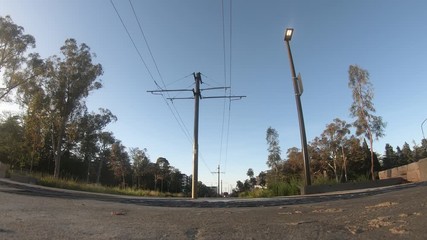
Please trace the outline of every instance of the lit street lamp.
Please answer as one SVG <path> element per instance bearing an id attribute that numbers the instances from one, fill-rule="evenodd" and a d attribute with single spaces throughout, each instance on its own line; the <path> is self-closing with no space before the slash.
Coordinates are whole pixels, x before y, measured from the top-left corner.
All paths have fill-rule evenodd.
<path id="1" fill-rule="evenodd" d="M 303 115 L 301 101 L 300 97 L 302 94 L 302 86 L 300 74 L 298 77 L 296 76 L 294 64 L 289 42 L 292 38 L 294 28 L 287 28 L 285 32 L 284 41 L 286 42 L 290 64 L 291 71 L 294 89 L 297 109 L 300 129 L 300 133 L 302 149 L 303 157 L 304 161 L 305 181 L 305 186 L 311 185 L 310 169 L 308 152 L 305 128 Z"/>

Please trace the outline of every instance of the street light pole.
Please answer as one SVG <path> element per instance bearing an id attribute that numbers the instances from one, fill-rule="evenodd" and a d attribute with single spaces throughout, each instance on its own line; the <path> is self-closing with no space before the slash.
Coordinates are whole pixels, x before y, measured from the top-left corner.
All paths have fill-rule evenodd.
<path id="1" fill-rule="evenodd" d="M 292 37 L 293 32 L 293 28 L 286 28 L 284 40 L 286 42 L 290 64 L 291 71 L 294 89 L 297 109 L 300 129 L 300 133 L 302 149 L 303 157 L 304 161 L 305 181 L 305 186 L 311 185 L 310 169 L 308 152 L 306 136 L 305 127 L 302 109 L 301 101 L 300 97 L 302 93 L 301 88 L 302 85 L 297 82 L 298 79 L 296 75 L 293 59 L 290 46 L 290 41 Z"/>
<path id="2" fill-rule="evenodd" d="M 424 141 L 425 139 L 426 141 L 423 128 L 423 124 L 427 121 L 427 118 L 422 122 L 421 127 L 423 137 Z"/>

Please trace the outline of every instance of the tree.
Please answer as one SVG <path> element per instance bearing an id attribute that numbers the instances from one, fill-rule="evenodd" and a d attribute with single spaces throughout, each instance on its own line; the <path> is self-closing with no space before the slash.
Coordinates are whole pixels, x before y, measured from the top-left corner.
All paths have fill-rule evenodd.
<path id="1" fill-rule="evenodd" d="M 249 168 L 247 172 L 247 176 L 249 177 L 248 181 L 249 180 L 250 189 L 251 188 L 253 189 L 255 186 L 257 182 L 255 177 L 254 176 L 254 172 L 252 168 Z"/>
<path id="2" fill-rule="evenodd" d="M 383 159 L 383 169 L 389 169 L 397 166 L 398 164 L 397 160 L 397 156 L 393 148 L 390 144 L 387 143 L 385 147 L 385 153 Z"/>
<path id="3" fill-rule="evenodd" d="M 401 152 L 400 166 L 401 165 L 405 165 L 414 162 L 413 152 L 412 151 L 408 143 L 406 141 L 402 147 Z"/>
<path id="4" fill-rule="evenodd" d="M 325 130 L 321 135 L 321 144 L 326 152 L 328 158 L 332 159 L 332 164 L 327 161 L 328 166 L 332 169 L 335 176 L 336 181 L 339 182 L 338 168 L 342 168 L 342 174 L 347 182 L 347 161 L 345 151 L 345 142 L 347 139 L 346 135 L 350 133 L 350 124 L 348 124 L 344 121 L 336 117 L 333 122 L 327 125 Z M 339 162 L 339 154 L 342 160 L 343 161 Z"/>
<path id="5" fill-rule="evenodd" d="M 300 178 L 303 173 L 303 156 L 301 151 L 297 148 L 296 147 L 292 147 L 287 150 L 287 159 L 284 163 L 282 167 L 282 174 L 284 175 L 284 179 L 288 181 L 293 178 Z"/>
<path id="6" fill-rule="evenodd" d="M 164 179 L 168 176 L 169 172 L 170 165 L 168 160 L 167 159 L 163 157 L 159 157 L 156 162 L 156 165 L 158 170 L 156 176 L 156 183 L 160 178 L 161 182 L 161 192 L 163 192 L 163 187 Z"/>
<path id="7" fill-rule="evenodd" d="M 422 139 L 421 141 L 421 145 L 417 145 L 414 141 L 414 155 L 415 161 L 417 161 L 424 158 L 427 158 L 427 141 L 426 139 Z"/>
<path id="8" fill-rule="evenodd" d="M 86 110 L 84 114 L 78 121 L 78 139 L 80 143 L 79 149 L 79 153 L 83 156 L 84 161 L 87 165 L 87 174 L 86 181 L 89 182 L 90 176 L 91 163 L 99 152 L 101 147 L 99 143 L 101 143 L 100 139 L 101 137 L 102 131 L 109 123 L 113 121 L 117 121 L 117 117 L 111 113 L 111 111 L 107 109 L 99 108 L 100 113 L 88 113 Z"/>
<path id="9" fill-rule="evenodd" d="M 136 148 L 131 148 L 130 151 L 130 156 L 133 162 L 132 166 L 133 176 L 136 178 L 136 182 L 138 189 L 141 185 L 141 179 L 143 176 L 148 170 L 148 166 L 150 162 L 150 161 L 146 153 L 147 150 L 145 148 L 141 150 L 142 149 Z"/>
<path id="10" fill-rule="evenodd" d="M 24 130 L 19 116 L 8 116 L 4 121 L 0 122 L 0 160 L 5 163 L 10 165 L 12 169 L 16 167 L 21 168 L 25 166 L 25 153 Z"/>
<path id="11" fill-rule="evenodd" d="M 261 171 L 256 178 L 256 180 L 257 184 L 263 188 L 267 185 L 266 184 L 267 174 L 263 171 Z"/>
<path id="12" fill-rule="evenodd" d="M 108 159 L 111 152 L 110 149 L 111 145 L 117 140 L 114 137 L 112 132 L 104 132 L 106 131 L 99 133 L 98 140 L 100 144 L 100 150 L 98 163 L 98 167 L 96 179 L 96 183 L 99 184 L 103 167 L 103 163 L 104 163 L 106 159 Z"/>
<path id="13" fill-rule="evenodd" d="M 31 78 L 23 78 L 21 74 L 16 74 L 20 71 L 23 64 L 31 59 L 31 56 L 26 56 L 25 53 L 29 47 L 35 48 L 35 40 L 33 36 L 28 34 L 24 34 L 24 28 L 15 24 L 12 20 L 10 16 L 2 17 L 0 15 L 0 72 L 3 72 L 3 82 L 0 91 L 0 100 L 4 100 L 7 95 L 14 89 Z"/>
<path id="14" fill-rule="evenodd" d="M 281 150 L 279 144 L 279 135 L 277 131 L 273 128 L 269 127 L 266 132 L 266 139 L 268 147 L 268 154 L 269 152 L 267 163 L 268 167 L 269 167 L 277 171 L 277 167 L 281 160 Z"/>
<path id="15" fill-rule="evenodd" d="M 371 155 L 371 176 L 373 180 L 375 180 L 374 169 L 374 159 L 373 140 L 378 138 L 384 136 L 384 129 L 386 125 L 382 120 L 382 117 L 374 115 L 375 109 L 372 101 L 374 96 L 371 82 L 369 80 L 369 74 L 366 70 L 362 69 L 356 65 L 350 65 L 349 70 L 349 86 L 352 90 L 353 102 L 350 109 L 351 116 L 356 118 L 353 124 L 356 128 L 356 135 L 363 135 L 369 139 Z"/>
<path id="16" fill-rule="evenodd" d="M 40 106 L 42 106 L 46 100 L 42 94 L 35 94 L 29 105 L 28 104 L 27 113 L 24 117 L 25 135 L 25 140 L 27 145 L 29 149 L 31 161 L 30 164 L 30 173 L 32 172 L 34 164 L 39 161 L 41 150 L 44 146 L 46 142 L 46 138 L 49 133 L 48 121 L 49 117 L 47 112 L 43 110 L 44 108 Z"/>
<path id="17" fill-rule="evenodd" d="M 52 132 L 54 159 L 55 162 L 54 177 L 58 178 L 60 173 L 60 167 L 62 150 L 66 129 L 67 123 L 71 122 L 77 116 L 85 109 L 85 103 L 84 99 L 88 96 L 91 91 L 98 89 L 102 87 L 101 83 L 95 80 L 103 73 L 101 64 L 92 64 L 92 55 L 88 46 L 83 43 L 79 47 L 75 39 L 67 39 L 63 47 L 61 47 L 61 52 L 64 58 L 54 56 L 48 59 L 46 63 L 47 69 L 42 85 L 46 87 L 45 91 L 46 95 L 50 100 L 49 108 L 52 119 Z"/>
<path id="18" fill-rule="evenodd" d="M 427 158 L 427 141 L 426 139 L 422 139 L 421 144 L 422 151 L 421 156 L 423 158 Z"/>
<path id="19" fill-rule="evenodd" d="M 126 184 L 125 178 L 127 174 L 130 167 L 129 157 L 126 151 L 125 150 L 125 146 L 122 145 L 120 141 L 116 141 L 111 147 L 110 161 L 111 167 L 117 180 L 121 181 L 121 186 L 125 188 Z"/>
<path id="20" fill-rule="evenodd" d="M 178 169 L 174 167 L 170 167 L 170 171 L 168 185 L 168 192 L 171 192 L 178 193 L 183 191 L 184 177 L 185 174 L 182 174 L 179 169 Z"/>

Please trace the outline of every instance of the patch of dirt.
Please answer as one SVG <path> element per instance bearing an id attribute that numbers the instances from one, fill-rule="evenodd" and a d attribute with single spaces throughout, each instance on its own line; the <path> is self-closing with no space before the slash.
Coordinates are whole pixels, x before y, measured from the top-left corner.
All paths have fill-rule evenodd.
<path id="1" fill-rule="evenodd" d="M 336 213 L 343 212 L 343 209 L 339 208 L 331 208 L 327 209 L 318 209 L 311 211 L 314 213 Z"/>
<path id="2" fill-rule="evenodd" d="M 369 221 L 368 226 L 371 228 L 378 228 L 392 225 L 394 223 L 388 220 L 390 220 L 390 217 L 386 216 L 388 217 L 380 217 L 370 220 Z"/>
<path id="3" fill-rule="evenodd" d="M 402 225 L 395 227 L 389 229 L 389 231 L 393 234 L 404 234 L 408 231 L 404 228 L 406 227 Z"/>
<path id="4" fill-rule="evenodd" d="M 364 208 L 369 209 L 384 208 L 390 207 L 399 204 L 396 202 L 392 202 L 388 201 L 386 202 L 381 203 L 371 206 L 367 206 Z"/>

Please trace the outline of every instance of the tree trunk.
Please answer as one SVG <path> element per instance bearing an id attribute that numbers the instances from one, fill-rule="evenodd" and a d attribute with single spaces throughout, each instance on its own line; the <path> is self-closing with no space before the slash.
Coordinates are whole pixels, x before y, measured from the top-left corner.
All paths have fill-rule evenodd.
<path id="1" fill-rule="evenodd" d="M 62 151 L 61 153 L 62 142 L 62 138 L 64 133 L 65 121 L 66 120 L 62 120 L 58 129 L 58 133 L 55 146 L 54 147 L 54 159 L 55 163 L 54 172 L 54 178 L 59 178 L 60 172 L 60 165 L 61 157 Z"/>
<path id="2" fill-rule="evenodd" d="M 344 146 L 341 146 L 343 161 L 343 169 L 345 181 L 346 182 L 348 181 L 347 172 L 347 159 L 345 155 Z"/>
<path id="3" fill-rule="evenodd" d="M 122 173 L 122 185 L 124 189 L 126 185 L 125 180 L 125 175 L 123 170 Z"/>
<path id="4" fill-rule="evenodd" d="M 90 159 L 87 159 L 87 157 L 85 153 L 85 158 L 87 161 L 87 167 L 88 165 L 87 170 L 87 175 L 86 182 L 89 183 L 90 179 L 90 165 L 91 165 L 90 163 Z"/>
<path id="5" fill-rule="evenodd" d="M 97 174 L 96 183 L 98 184 L 100 183 L 100 179 L 102 167 L 103 161 L 103 157 L 100 157 L 98 169 Z"/>
<path id="6" fill-rule="evenodd" d="M 34 160 L 34 150 L 31 154 L 31 158 L 30 169 L 30 175 L 32 173 Z"/>
<path id="7" fill-rule="evenodd" d="M 370 147 L 371 159 L 371 172 L 372 180 L 375 180 L 374 169 L 374 159 L 373 142 L 372 135 L 370 131 L 369 132 Z"/>

